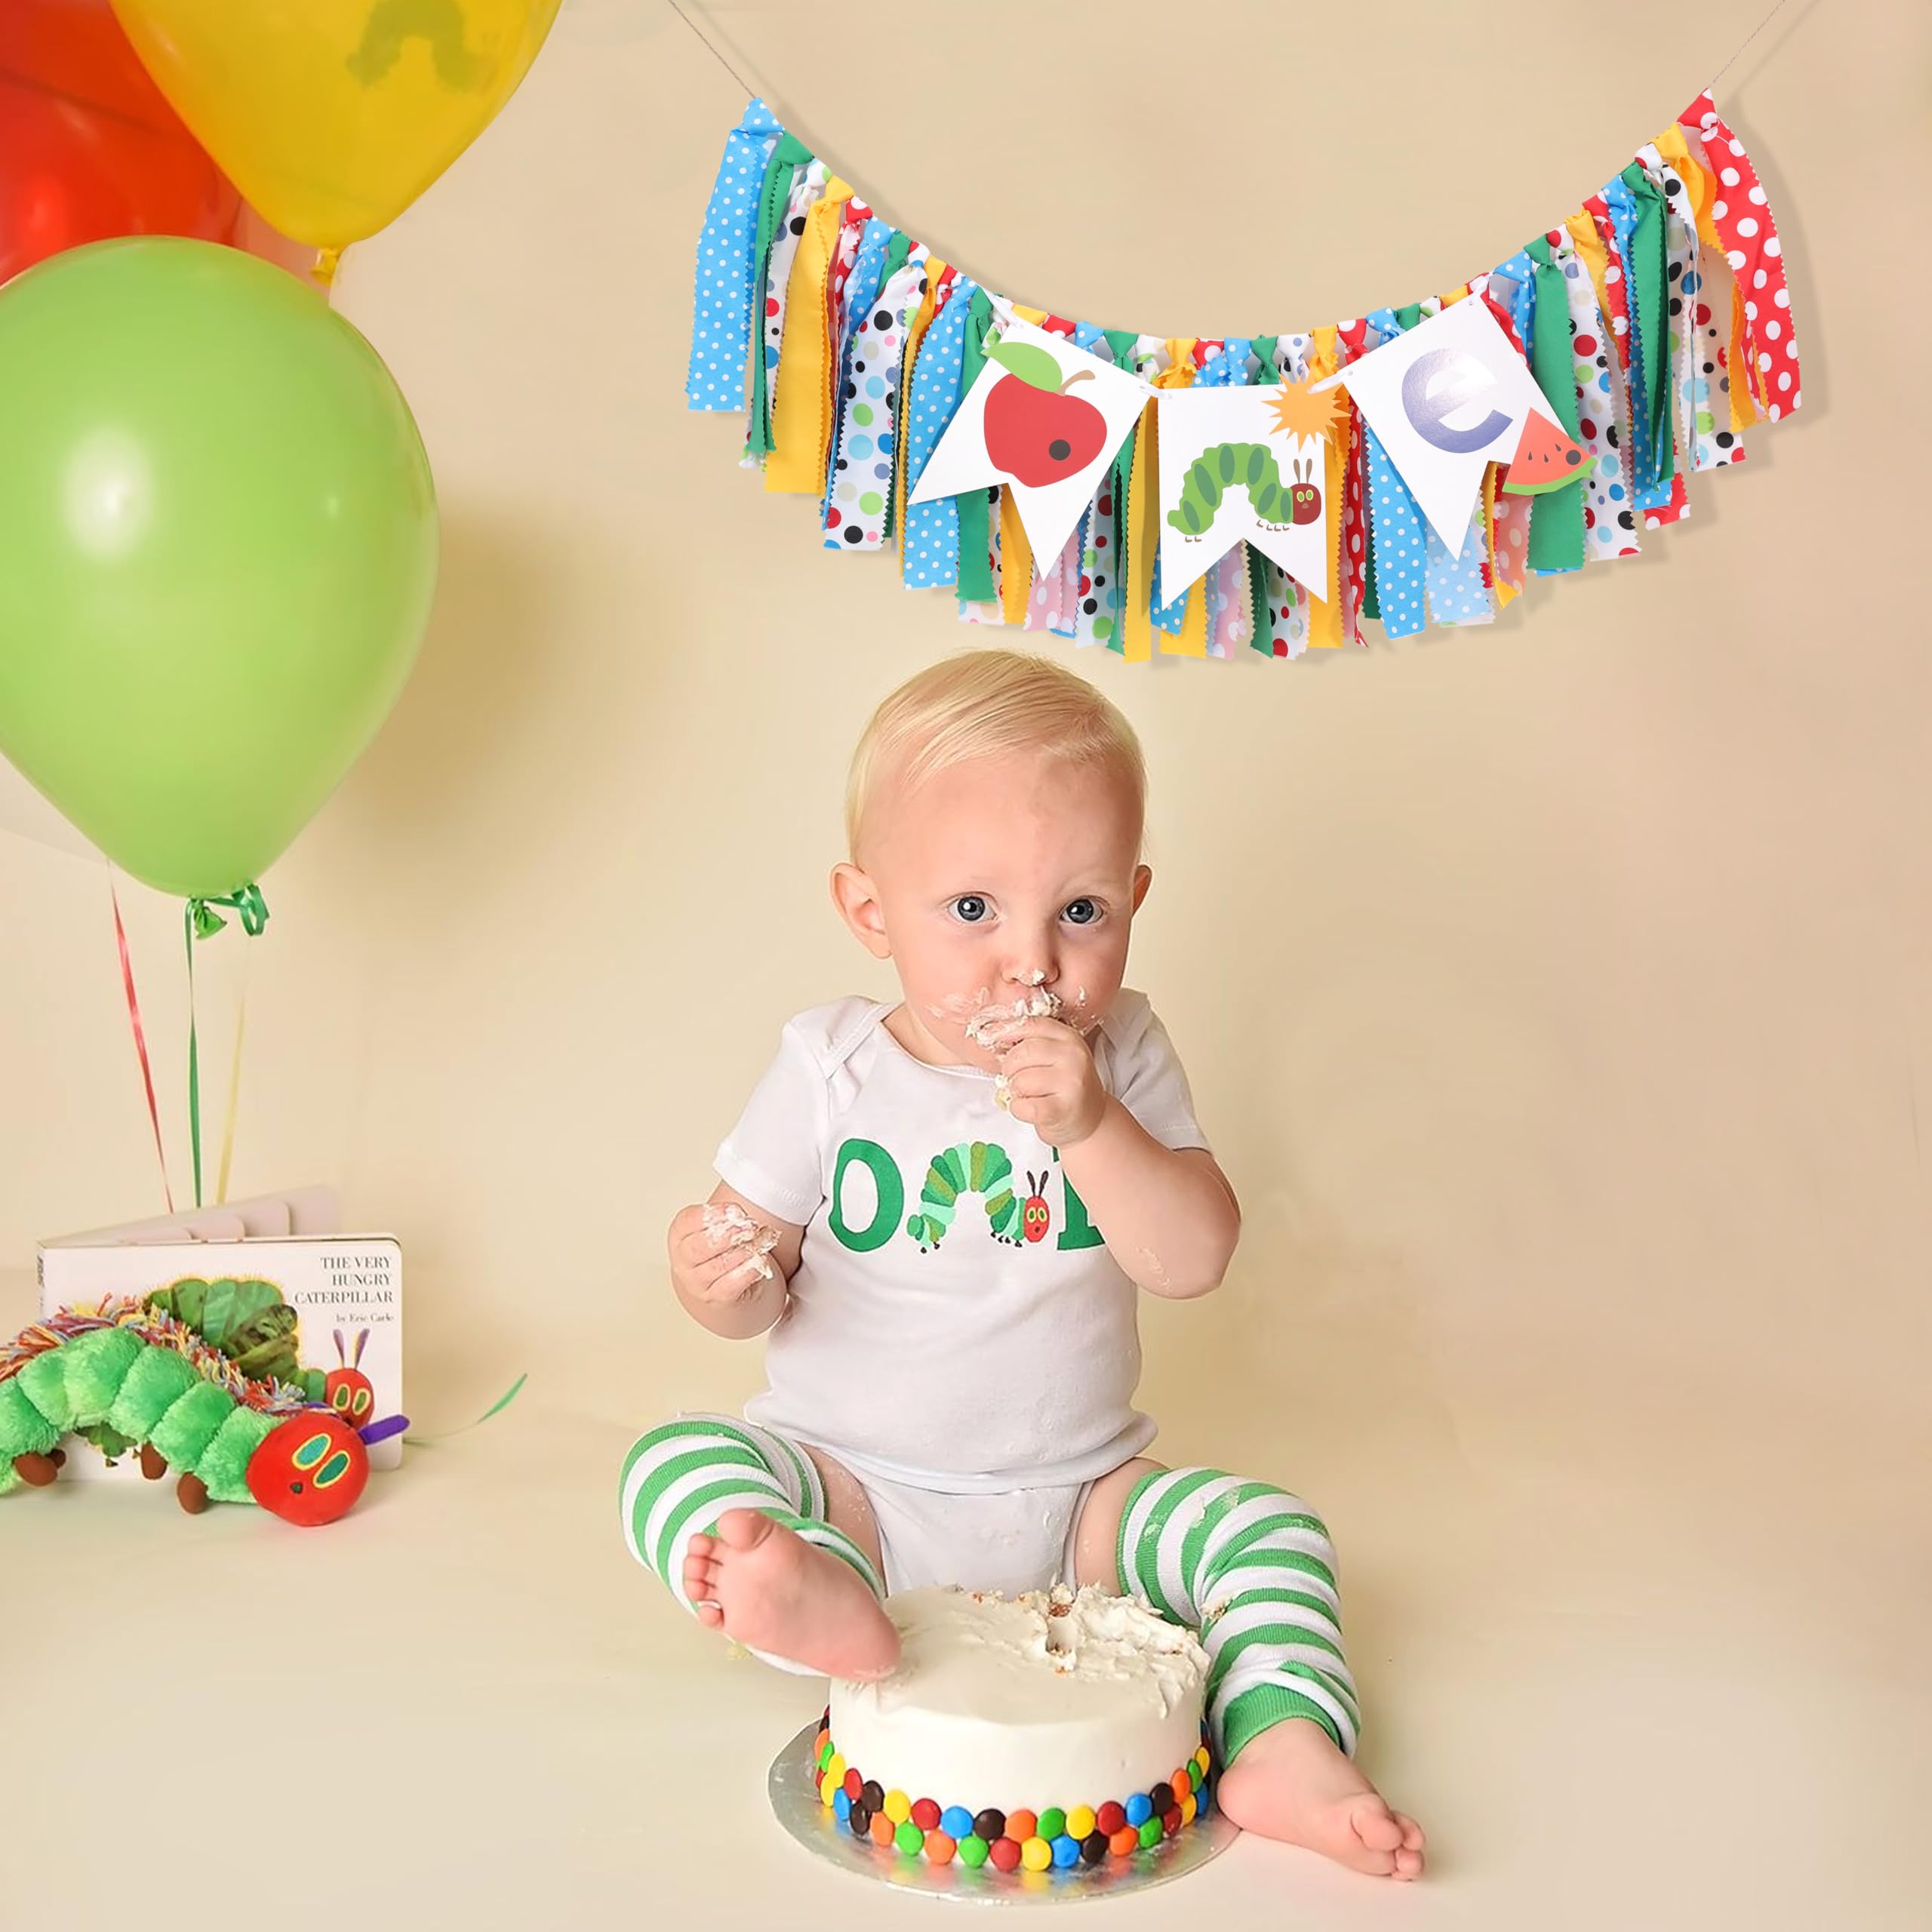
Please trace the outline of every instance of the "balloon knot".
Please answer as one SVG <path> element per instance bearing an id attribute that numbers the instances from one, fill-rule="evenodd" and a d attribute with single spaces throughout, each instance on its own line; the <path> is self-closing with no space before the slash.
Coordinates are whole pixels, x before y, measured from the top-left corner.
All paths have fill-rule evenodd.
<path id="1" fill-rule="evenodd" d="M 269 915 L 259 886 L 251 881 L 226 896 L 191 897 L 188 903 L 189 917 L 196 939 L 206 940 L 224 928 L 228 922 L 214 909 L 218 906 L 233 909 L 241 921 L 245 934 L 251 937 L 258 936 L 264 929 Z"/>

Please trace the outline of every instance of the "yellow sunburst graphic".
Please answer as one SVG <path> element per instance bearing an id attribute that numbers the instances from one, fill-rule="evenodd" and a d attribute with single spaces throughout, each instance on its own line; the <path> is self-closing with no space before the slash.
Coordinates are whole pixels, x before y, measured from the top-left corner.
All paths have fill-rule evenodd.
<path id="1" fill-rule="evenodd" d="M 1276 416 L 1272 429 L 1309 440 L 1321 437 L 1334 437 L 1341 423 L 1345 405 L 1339 386 L 1317 394 L 1309 381 L 1282 383 L 1269 399 Z"/>

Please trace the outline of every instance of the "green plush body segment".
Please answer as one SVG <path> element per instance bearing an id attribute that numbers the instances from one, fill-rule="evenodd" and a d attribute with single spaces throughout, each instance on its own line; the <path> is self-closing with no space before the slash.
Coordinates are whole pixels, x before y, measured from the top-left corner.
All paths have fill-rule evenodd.
<path id="1" fill-rule="evenodd" d="M 1206 451 L 1189 466 L 1176 509 L 1168 513 L 1168 521 L 1188 536 L 1200 536 L 1211 526 L 1224 495 L 1237 488 L 1246 490 L 1254 516 L 1263 524 L 1286 524 L 1292 521 L 1292 506 L 1288 488 L 1284 485 L 1274 455 L 1263 444 L 1223 444 Z"/>
<path id="2" fill-rule="evenodd" d="M 201 1458 L 235 1406 L 232 1397 L 214 1384 L 197 1380 L 157 1423 L 149 1438 L 155 1451 L 174 1468 L 198 1472 Z"/>
<path id="3" fill-rule="evenodd" d="M 208 1443 L 195 1468 L 195 1473 L 206 1486 L 211 1499 L 219 1503 L 251 1503 L 253 1499 L 245 1480 L 248 1463 L 263 1441 L 282 1419 L 238 1405 L 231 1410 Z"/>
<path id="4" fill-rule="evenodd" d="M 106 1418 L 109 1425 L 132 1442 L 149 1441 L 170 1407 L 201 1380 L 186 1358 L 172 1349 L 149 1346 L 140 1349 Z"/>
<path id="5" fill-rule="evenodd" d="M 15 1378 L 0 1383 L 0 1495 L 7 1493 L 22 1481 L 14 1466 L 14 1457 L 27 1454 L 46 1454 L 56 1447 L 63 1432 L 35 1406 Z"/>
<path id="6" fill-rule="evenodd" d="M 1010 1185 L 1013 1170 L 1010 1158 L 998 1145 L 977 1142 L 958 1144 L 934 1157 L 928 1168 L 921 1197 L 921 1210 L 908 1220 L 906 1231 L 926 1249 L 937 1249 L 950 1226 L 960 1197 L 973 1194 L 981 1195 L 995 1238 L 1017 1244 L 1023 1238 L 1024 1205 Z"/>

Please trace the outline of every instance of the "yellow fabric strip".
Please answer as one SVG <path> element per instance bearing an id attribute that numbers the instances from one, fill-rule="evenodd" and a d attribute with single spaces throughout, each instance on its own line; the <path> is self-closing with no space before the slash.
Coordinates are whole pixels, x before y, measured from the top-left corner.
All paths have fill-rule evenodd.
<path id="1" fill-rule="evenodd" d="M 927 264 L 925 293 L 909 330 L 902 361 L 897 398 L 897 419 L 894 426 L 894 472 L 893 503 L 895 506 L 895 540 L 903 577 L 906 524 L 906 421 L 916 361 L 925 334 L 936 314 L 941 282 L 947 271 L 947 264 L 931 257 Z"/>
<path id="2" fill-rule="evenodd" d="M 1727 372 L 1729 376 L 1730 426 L 1734 432 L 1743 430 L 1758 420 L 1752 401 L 1753 368 L 1746 336 L 1742 295 L 1734 278 L 1730 337 L 1727 358 Z"/>
<path id="3" fill-rule="evenodd" d="M 1343 612 L 1343 580 L 1342 534 L 1346 487 L 1346 448 L 1337 448 L 1337 438 L 1324 438 L 1324 512 L 1327 519 L 1329 597 L 1325 601 L 1309 595 L 1307 645 L 1312 648 L 1340 648 L 1345 642 Z M 1334 374 L 1338 366 L 1336 329 L 1332 325 L 1314 330 L 1306 371 L 1310 381 L 1318 381 Z M 1348 431 L 1340 440 L 1346 445 Z"/>
<path id="4" fill-rule="evenodd" d="M 1177 634 L 1159 633 L 1162 654 L 1204 659 L 1208 656 L 1208 610 L 1207 585 L 1204 578 L 1189 588 L 1181 631 Z"/>
<path id="5" fill-rule="evenodd" d="M 1043 327 L 1047 319 L 1047 311 L 1014 303 L 1012 306 L 1014 314 L 1018 318 L 1026 321 L 1036 327 Z"/>
<path id="6" fill-rule="evenodd" d="M 827 278 L 844 207 L 852 194 L 851 186 L 835 176 L 828 182 L 825 195 L 808 214 L 788 279 L 785 329 L 773 401 L 773 448 L 764 463 L 764 483 L 767 491 L 820 494 L 823 491 L 832 430 L 832 358 L 834 352 L 826 295 Z"/>
<path id="7" fill-rule="evenodd" d="M 1491 583 L 1500 611 L 1519 594 L 1518 587 L 1506 582 L 1498 565 L 1496 539 L 1495 506 L 1498 466 L 1493 463 L 1485 465 L 1482 485 L 1487 553 Z"/>
<path id="8" fill-rule="evenodd" d="M 1712 178 L 1691 155 L 1681 127 L 1674 122 L 1668 130 L 1656 137 L 1654 144 L 1662 158 L 1670 164 L 1682 177 L 1691 199 L 1697 231 L 1701 242 L 1721 251 L 1723 245 L 1709 210 L 1715 195 Z"/>
<path id="9" fill-rule="evenodd" d="M 1032 552 L 1011 488 L 1008 486 L 1001 488 L 999 522 L 1000 558 L 1000 598 L 1004 624 L 1024 626 L 1033 578 Z"/>
<path id="10" fill-rule="evenodd" d="M 1174 634 L 1149 626 L 1150 635 L 1161 654 L 1204 658 L 1206 655 L 1206 589 L 1204 583 L 1198 582 L 1187 590 L 1181 630 Z M 1171 338 L 1165 342 L 1170 365 L 1153 378 L 1155 388 L 1172 389 L 1192 386 L 1196 374 L 1193 356 L 1196 338 Z M 1158 451 L 1148 472 L 1148 488 L 1150 493 L 1149 544 L 1158 546 L 1160 526 L 1158 513 Z M 1151 599 L 1153 555 L 1149 555 L 1149 595 Z"/>

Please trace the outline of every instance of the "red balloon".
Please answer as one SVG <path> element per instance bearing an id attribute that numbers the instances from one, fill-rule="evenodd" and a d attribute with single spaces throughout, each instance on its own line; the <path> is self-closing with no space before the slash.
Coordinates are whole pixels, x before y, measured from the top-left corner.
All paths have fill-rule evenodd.
<path id="1" fill-rule="evenodd" d="M 239 195 L 186 130 L 141 66 L 105 0 L 0 0 L 0 283 L 54 253 L 94 241 L 134 234 L 158 234 L 228 240 L 239 213 Z"/>

